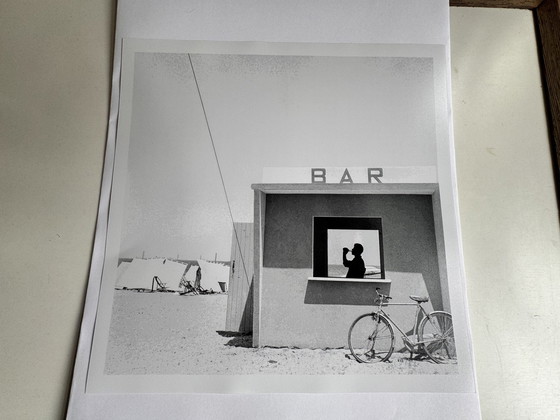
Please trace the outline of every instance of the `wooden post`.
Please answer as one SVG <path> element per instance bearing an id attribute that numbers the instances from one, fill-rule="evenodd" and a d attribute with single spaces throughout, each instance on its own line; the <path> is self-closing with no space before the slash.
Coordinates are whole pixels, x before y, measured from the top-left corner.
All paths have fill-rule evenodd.
<path id="1" fill-rule="evenodd" d="M 551 128 L 551 146 L 555 168 L 557 197 L 560 201 L 560 185 L 558 185 L 560 180 L 560 68 L 560 0 L 544 0 L 536 10 L 537 22 L 542 54 L 542 62 L 545 78 L 545 86 L 549 112 L 549 116 Z"/>

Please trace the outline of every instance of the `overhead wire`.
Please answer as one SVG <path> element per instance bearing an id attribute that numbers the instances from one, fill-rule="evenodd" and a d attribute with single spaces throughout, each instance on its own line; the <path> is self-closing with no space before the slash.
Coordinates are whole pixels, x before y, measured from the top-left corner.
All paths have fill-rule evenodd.
<path id="1" fill-rule="evenodd" d="M 215 145 L 214 139 L 210 127 L 206 110 L 198 81 L 190 53 L 187 54 L 198 94 L 206 124 L 213 151 L 213 152 L 218 169 L 221 182 L 225 196 L 232 224 L 237 246 L 240 251 L 240 255 L 247 285 L 250 286 L 249 278 L 243 255 L 241 252 L 241 247 L 238 234 L 236 229 L 232 211 L 223 175 L 221 167 Z"/>

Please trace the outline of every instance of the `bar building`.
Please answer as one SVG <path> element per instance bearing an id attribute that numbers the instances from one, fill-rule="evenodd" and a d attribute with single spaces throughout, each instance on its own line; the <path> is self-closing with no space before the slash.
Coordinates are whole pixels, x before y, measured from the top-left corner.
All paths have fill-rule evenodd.
<path id="1" fill-rule="evenodd" d="M 251 283 L 243 292 L 228 298 L 228 326 L 247 331 L 247 318 L 252 316 L 253 346 L 316 348 L 337 348 L 347 346 L 348 327 L 357 316 L 370 310 L 374 304 L 376 287 L 391 295 L 394 302 L 407 302 L 412 294 L 429 296 L 428 310 L 450 310 L 439 192 L 435 167 L 407 168 L 318 168 L 273 168 L 264 170 L 263 183 L 251 185 L 254 192 L 254 213 L 252 255 L 244 260 L 252 260 Z M 350 279 L 335 268 L 334 258 L 342 259 L 342 245 L 352 248 L 353 244 L 347 241 L 353 236 L 361 239 L 364 250 L 364 261 L 370 272 L 362 279 Z M 414 311 L 411 307 L 390 307 L 388 311 L 401 327 L 412 330 Z M 243 327 L 232 319 L 232 312 L 243 313 Z M 235 282 L 230 279 L 230 293 L 234 294 Z M 239 261 L 232 262 L 238 267 Z"/>

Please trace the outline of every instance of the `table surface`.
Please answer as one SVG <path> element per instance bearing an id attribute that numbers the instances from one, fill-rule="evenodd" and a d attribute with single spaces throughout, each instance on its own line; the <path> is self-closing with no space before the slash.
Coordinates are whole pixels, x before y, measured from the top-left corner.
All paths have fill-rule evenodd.
<path id="1" fill-rule="evenodd" d="M 115 1 L 75 2 L 68 0 L 25 2 L 5 0 L 0 7 L 0 219 L 0 355 L 0 412 L 8 418 L 61 418 L 65 410 L 88 275 L 97 210 L 105 145 L 109 102 Z M 459 198 L 469 306 L 483 418 L 560 418 L 560 367 L 559 336 L 555 331 L 560 313 L 560 228 L 532 13 L 522 10 L 451 8 L 451 16 L 454 125 Z"/>

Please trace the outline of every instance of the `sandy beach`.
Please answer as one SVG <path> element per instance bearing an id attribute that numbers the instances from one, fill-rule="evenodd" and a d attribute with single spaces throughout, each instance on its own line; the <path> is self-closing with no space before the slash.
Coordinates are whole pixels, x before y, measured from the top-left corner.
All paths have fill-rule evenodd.
<path id="1" fill-rule="evenodd" d="M 388 363 L 363 364 L 356 362 L 347 349 L 251 348 L 252 336 L 224 331 L 227 301 L 227 294 L 184 296 L 171 293 L 144 293 L 116 290 L 115 295 L 105 369 L 105 373 L 118 375 L 129 374 L 184 374 L 250 375 L 255 374 L 299 375 L 376 374 L 454 374 L 458 372 L 457 365 L 438 365 L 429 360 L 410 360 L 407 353 L 394 353 Z"/>

